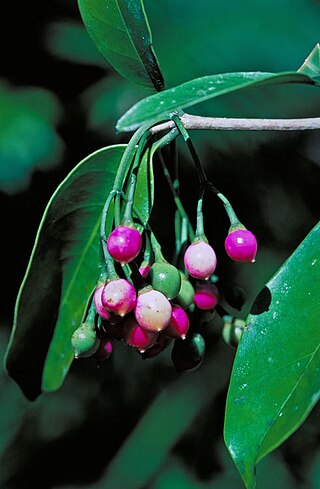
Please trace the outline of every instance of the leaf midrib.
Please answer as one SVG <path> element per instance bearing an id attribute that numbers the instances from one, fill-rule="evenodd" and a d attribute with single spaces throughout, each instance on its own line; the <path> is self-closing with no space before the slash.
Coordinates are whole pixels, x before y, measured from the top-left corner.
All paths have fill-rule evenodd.
<path id="1" fill-rule="evenodd" d="M 296 382 L 288 395 L 280 407 L 277 413 L 274 417 L 272 421 L 272 425 L 271 427 L 272 429 L 275 425 L 276 421 L 282 411 L 299 385 L 307 371 L 314 358 L 318 351 L 320 347 L 320 342 L 314 351 L 311 355 L 310 359 L 307 364 L 304 370 Z M 266 437 L 270 431 L 270 428 L 265 431 L 265 432 L 261 441 L 259 444 L 257 451 L 257 456 L 254 462 L 254 466 L 265 454 L 265 453 L 259 457 L 259 451 Z M 277 444 L 277 446 L 281 443 L 281 439 Z M 285 433 L 284 438 L 286 438 L 287 434 L 286 435 Z"/>

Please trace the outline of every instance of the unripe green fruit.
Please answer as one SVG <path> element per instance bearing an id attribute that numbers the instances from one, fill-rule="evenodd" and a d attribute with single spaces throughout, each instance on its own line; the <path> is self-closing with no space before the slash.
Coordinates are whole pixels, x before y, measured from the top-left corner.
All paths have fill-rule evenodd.
<path id="1" fill-rule="evenodd" d="M 185 309 L 189 308 L 193 302 L 194 295 L 195 291 L 192 285 L 185 275 L 181 273 L 181 284 L 179 292 L 176 298 L 175 297 L 175 302 Z"/>
<path id="2" fill-rule="evenodd" d="M 178 294 L 180 289 L 181 283 L 181 277 L 178 269 L 169 263 L 164 261 L 165 262 L 156 262 L 152 265 L 148 274 L 148 278 L 153 288 L 158 291 L 162 293 L 170 300 L 174 299 Z"/>
<path id="3" fill-rule="evenodd" d="M 204 339 L 200 333 L 195 333 L 188 337 L 184 340 L 176 339 L 171 354 L 172 361 L 178 371 L 188 370 L 192 370 L 199 366 L 204 358 L 205 350 L 205 343 Z"/>
<path id="4" fill-rule="evenodd" d="M 223 338 L 227 344 L 234 348 L 238 346 L 245 327 L 245 321 L 241 319 L 235 318 L 231 316 L 224 316 L 223 318 L 224 324 L 223 328 L 222 333 Z"/>
<path id="5" fill-rule="evenodd" d="M 83 358 L 91 356 L 99 349 L 100 341 L 97 337 L 96 332 L 92 329 L 93 328 L 84 322 L 73 334 L 71 340 L 72 347 L 75 354 L 75 358 Z"/>

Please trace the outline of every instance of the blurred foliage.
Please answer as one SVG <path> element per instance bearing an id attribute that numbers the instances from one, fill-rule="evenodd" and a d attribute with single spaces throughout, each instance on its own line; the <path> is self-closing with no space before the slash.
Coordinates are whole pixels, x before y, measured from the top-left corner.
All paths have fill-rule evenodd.
<path id="1" fill-rule="evenodd" d="M 56 130 L 56 126 L 61 116 L 61 108 L 56 96 L 47 90 L 36 87 L 29 87 L 19 88 L 11 86 L 4 81 L 0 81 L 0 190 L 9 193 L 14 193 L 25 189 L 30 182 L 31 174 L 36 168 L 43 169 L 50 169 L 59 162 L 62 153 L 63 143 Z"/>
<path id="2" fill-rule="evenodd" d="M 153 406 L 162 406 L 163 414 L 150 437 L 156 455 L 158 443 L 162 442 L 163 451 L 150 478 L 141 489 L 240 488 L 243 484 L 221 442 L 225 400 L 234 352 L 217 340 L 220 324 L 208 328 L 209 355 L 198 371 L 179 377 L 171 367 L 169 350 L 146 366 L 139 356 L 119 343 L 112 359 L 99 369 L 89 360 L 75 363 L 62 389 L 29 405 L 16 386 L 1 373 L 0 434 L 0 485 L 2 489 L 25 489 L 38 483 L 43 488 L 77 488 L 104 489 L 112 462 L 125 460 L 113 474 L 121 476 L 127 469 L 128 459 L 121 459 L 128 444 L 135 446 L 134 436 Z M 6 275 L 6 285 L 1 318 L 13 319 L 12 304 L 30 254 L 34 234 L 46 202 L 59 182 L 76 163 L 92 151 L 113 142 L 129 138 L 115 133 L 115 123 L 124 112 L 149 92 L 122 79 L 105 63 L 82 26 L 76 2 L 56 0 L 43 6 L 21 5 L 20 15 L 16 16 L 16 4 L 6 4 L 11 19 L 19 29 L 27 55 L 22 57 L 20 43 L 12 44 L 11 53 L 2 64 L 0 128 L 5 127 L 2 108 L 10 104 L 10 115 L 28 136 L 19 137 L 17 128 L 10 133 L 11 149 L 6 158 L 19 167 L 19 179 L 10 175 L 2 185 L 2 168 L 10 168 L 0 162 L 0 198 L 4 205 L 8 240 L 4 256 L 13 265 Z M 192 136 L 212 180 L 232 201 L 241 220 L 256 232 L 260 245 L 255 266 L 236 266 L 224 258 L 222 242 L 228 227 L 222 208 L 212 199 L 205 200 L 207 235 L 221 257 L 217 272 L 225 282 L 239 283 L 248 296 L 242 311 L 229 311 L 245 318 L 257 293 L 282 262 L 295 249 L 319 217 L 319 131 L 307 134 L 235 133 L 196 133 Z M 277 71 L 298 69 L 305 56 L 319 40 L 320 1 L 316 0 L 245 0 L 241 2 L 217 0 L 145 0 L 156 52 L 169 87 L 206 74 L 236 71 Z M 317 406 L 302 427 L 273 454 L 267 457 L 258 468 L 258 487 L 320 489 L 319 410 Z M 302 117 L 319 115 L 320 97 L 315 88 L 291 86 L 262 88 L 228 96 L 200 105 L 195 113 L 206 115 L 249 117 Z M 201 386 L 201 400 L 196 399 L 194 412 L 171 440 L 166 428 L 166 403 L 173 409 L 170 393 L 178 395 L 175 384 L 185 389 L 187 400 L 198 378 Z M 172 252 L 170 223 L 174 207 L 161 172 L 155 167 L 156 195 L 153 222 L 166 253 Z M 187 156 L 181 153 L 181 196 L 191 218 L 195 219 L 194 174 Z M 44 174 L 31 170 L 61 161 L 63 140 L 67 151 L 59 171 L 50 169 Z M 8 340 L 9 324 L 2 324 L 2 352 Z M 18 248 L 17 221 L 25 245 Z M 23 188 L 26 195 L 6 196 Z M 221 376 L 217 392 L 214 388 L 217 375 Z M 21 209 L 28 211 L 27 218 L 21 219 Z M 144 454 L 140 454 L 140 465 L 143 469 Z M 212 361 L 210 376 L 206 367 Z"/>

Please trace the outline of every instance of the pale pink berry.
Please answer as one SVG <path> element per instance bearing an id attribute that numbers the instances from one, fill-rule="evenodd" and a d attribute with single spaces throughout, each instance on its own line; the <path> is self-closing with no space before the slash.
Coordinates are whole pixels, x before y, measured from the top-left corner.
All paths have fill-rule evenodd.
<path id="1" fill-rule="evenodd" d="M 184 256 L 184 263 L 187 270 L 192 277 L 199 279 L 205 280 L 209 278 L 213 273 L 216 267 L 217 263 L 216 255 L 213 249 L 209 244 L 204 241 L 198 241 L 191 244 L 187 249 Z"/>
<path id="2" fill-rule="evenodd" d="M 129 317 L 125 322 L 123 329 L 123 336 L 127 344 L 137 349 L 142 353 L 146 350 L 154 345 L 158 337 L 158 333 L 154 332 L 148 331 L 140 326 L 134 317 Z"/>
<path id="3" fill-rule="evenodd" d="M 194 298 L 194 303 L 199 309 L 206 310 L 210 310 L 214 308 L 218 304 L 220 296 L 219 291 L 216 285 L 205 282 L 207 283 L 196 284 Z"/>
<path id="4" fill-rule="evenodd" d="M 95 291 L 94 296 L 94 302 L 97 313 L 103 318 L 105 319 L 109 319 L 110 315 L 110 314 L 107 310 L 103 305 L 102 302 L 102 297 L 101 299 L 103 288 L 104 288 L 104 284 L 100 285 Z"/>
<path id="5" fill-rule="evenodd" d="M 153 289 L 148 289 L 147 287 L 146 291 L 142 291 L 138 296 L 134 312 L 136 318 L 141 327 L 153 332 L 159 332 L 166 328 L 170 321 L 172 309 L 169 301 L 162 293 Z"/>
<path id="6" fill-rule="evenodd" d="M 182 307 L 178 306 L 172 306 L 172 314 L 170 322 L 167 328 L 164 330 L 164 334 L 172 338 L 178 338 L 185 339 L 190 325 L 190 322 L 188 316 Z"/>
<path id="7" fill-rule="evenodd" d="M 244 229 L 238 229 L 228 234 L 225 240 L 225 248 L 228 255 L 235 261 L 244 263 L 249 262 L 254 262 L 257 251 L 257 241 L 254 235 L 251 231 Z"/>
<path id="8" fill-rule="evenodd" d="M 146 278 L 149 272 L 151 267 L 150 265 L 145 265 L 147 266 L 141 266 L 139 269 L 139 271 L 142 277 L 145 278 Z"/>
<path id="9" fill-rule="evenodd" d="M 142 239 L 141 235 L 138 230 L 134 227 L 124 226 L 120 225 L 111 233 L 107 241 L 107 248 L 110 255 L 117 261 L 124 265 L 130 262 L 136 258 L 139 253 L 141 249 L 142 243 Z"/>
<path id="10" fill-rule="evenodd" d="M 110 357 L 113 351 L 114 345 L 113 347 L 113 342 L 111 338 L 104 338 L 102 339 L 101 339 L 99 347 L 94 356 L 98 361 L 98 362 L 102 362 Z"/>
<path id="11" fill-rule="evenodd" d="M 112 280 L 105 285 L 102 292 L 101 298 L 103 306 L 109 311 L 111 311 L 121 316 L 124 316 L 134 308 L 136 301 L 136 292 L 132 284 L 126 280 L 121 278 L 119 279 Z"/>

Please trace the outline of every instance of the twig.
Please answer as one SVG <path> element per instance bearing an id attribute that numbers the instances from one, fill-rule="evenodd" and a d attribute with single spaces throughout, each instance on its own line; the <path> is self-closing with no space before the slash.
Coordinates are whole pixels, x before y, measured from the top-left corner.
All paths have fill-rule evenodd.
<path id="1" fill-rule="evenodd" d="M 180 118 L 186 130 L 242 130 L 259 131 L 263 130 L 272 131 L 287 131 L 310 130 L 320 129 L 320 117 L 313 118 L 291 119 L 261 119 L 231 118 L 207 117 L 191 115 L 186 113 Z M 164 130 L 172 129 L 175 125 L 173 120 L 153 126 L 150 131 L 153 135 Z"/>

